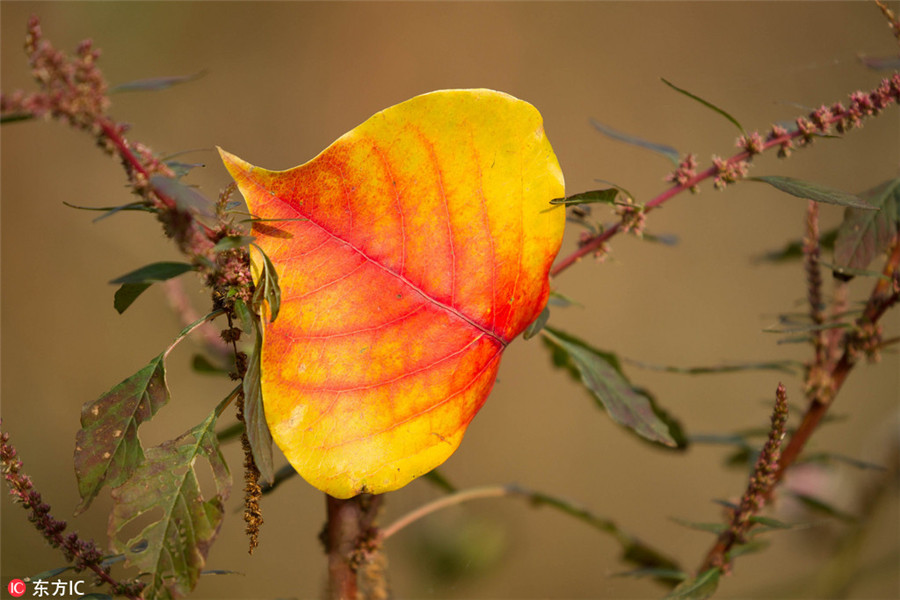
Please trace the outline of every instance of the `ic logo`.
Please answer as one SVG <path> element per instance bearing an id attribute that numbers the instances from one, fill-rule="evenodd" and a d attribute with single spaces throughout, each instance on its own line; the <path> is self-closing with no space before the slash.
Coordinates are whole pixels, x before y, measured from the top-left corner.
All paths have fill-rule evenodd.
<path id="1" fill-rule="evenodd" d="M 14 579 L 9 582 L 8 587 L 8 591 L 11 596 L 16 597 L 20 597 L 24 595 L 26 591 L 26 585 L 24 581 L 20 579 Z"/>

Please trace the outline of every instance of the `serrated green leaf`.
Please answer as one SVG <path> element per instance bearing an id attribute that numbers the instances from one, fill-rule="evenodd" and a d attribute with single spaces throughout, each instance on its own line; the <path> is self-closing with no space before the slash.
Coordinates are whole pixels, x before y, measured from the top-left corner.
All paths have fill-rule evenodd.
<path id="1" fill-rule="evenodd" d="M 200 424 L 178 438 L 147 450 L 146 459 L 128 481 L 112 491 L 114 504 L 109 523 L 109 536 L 115 549 L 126 555 L 127 565 L 136 567 L 148 575 L 144 596 L 147 600 L 168 599 L 185 595 L 193 589 L 201 572 L 211 545 L 218 532 L 224 512 L 224 502 L 230 491 L 231 480 L 228 468 L 220 451 L 214 429 L 217 418 L 228 402 L 230 398 L 224 401 Z M 211 468 L 215 484 L 215 493 L 209 500 L 203 497 L 196 471 L 200 460 L 205 458 Z M 121 536 L 131 523 L 144 517 L 156 517 L 160 510 L 163 515 L 128 540 L 122 540 Z M 145 540 L 147 546 L 135 553 L 134 546 Z"/>
<path id="2" fill-rule="evenodd" d="M 114 308 L 120 314 L 124 313 L 137 298 L 153 284 L 150 283 L 124 283 L 116 291 L 114 297 Z"/>
<path id="3" fill-rule="evenodd" d="M 142 267 L 110 281 L 113 284 L 137 284 L 150 283 L 167 280 L 178 276 L 184 273 L 194 270 L 194 268 L 191 264 L 182 262 L 156 262 Z"/>
<path id="4" fill-rule="evenodd" d="M 553 350 L 554 365 L 566 368 L 570 373 L 577 373 L 584 384 L 592 393 L 614 421 L 630 429 L 646 439 L 671 447 L 677 447 L 678 445 L 665 421 L 658 416 L 649 398 L 631 385 L 622 374 L 618 360 L 614 355 L 597 350 L 570 335 L 546 326 L 543 331 L 545 344 Z"/>
<path id="5" fill-rule="evenodd" d="M 137 434 L 138 427 L 154 416 L 161 407 L 168 403 L 169 397 L 165 374 L 165 359 L 174 347 L 195 328 L 224 312 L 216 310 L 184 328 L 164 352 L 153 359 L 142 369 L 113 388 L 95 401 L 86 403 L 82 408 L 81 429 L 77 432 L 74 459 L 75 471 L 82 500 L 76 510 L 76 515 L 86 510 L 103 485 L 107 483 L 112 486 L 122 485 L 144 459 L 144 453 Z"/>
<path id="6" fill-rule="evenodd" d="M 76 436 L 74 463 L 81 502 L 75 512 L 79 514 L 87 509 L 103 485 L 107 483 L 114 487 L 123 483 L 144 460 L 144 453 L 137 435 L 138 427 L 155 415 L 157 411 L 169 401 L 169 394 L 166 382 L 163 353 L 154 358 L 147 366 L 117 385 L 97 400 L 85 404 L 82 410 L 81 427 Z"/>
<path id="7" fill-rule="evenodd" d="M 779 176 L 761 176 L 748 178 L 746 180 L 764 182 L 792 196 L 808 199 L 818 202 L 844 206 L 854 207 L 865 210 L 877 210 L 877 208 L 868 204 L 855 195 L 820 184 L 789 177 Z"/>
<path id="8" fill-rule="evenodd" d="M 619 190 L 614 189 L 593 190 L 551 200 L 549 204 L 556 205 L 576 205 L 601 203 L 613 205 L 619 192 Z"/>
<path id="9" fill-rule="evenodd" d="M 244 408 L 244 419 L 246 431 L 256 465 L 265 481 L 274 481 L 273 463 L 272 438 L 265 416 L 261 387 L 260 372 L 262 341 L 261 333 L 257 333 L 254 348 L 248 359 L 248 368 L 243 380 Z"/>
<path id="10" fill-rule="evenodd" d="M 538 316 L 525 330 L 523 334 L 523 339 L 528 340 L 532 338 L 540 332 L 546 324 L 549 318 L 550 314 L 549 306 L 545 306 L 541 313 Z"/>
<path id="11" fill-rule="evenodd" d="M 618 131 L 598 121 L 591 119 L 591 124 L 599 131 L 610 138 L 653 151 L 665 157 L 676 167 L 679 165 L 680 157 L 679 152 L 674 148 L 670 146 L 647 141 L 638 137 Z"/>
<path id="12" fill-rule="evenodd" d="M 200 216 L 210 218 L 214 217 L 214 203 L 195 189 L 175 179 L 161 175 L 152 175 L 148 181 L 153 190 L 173 200 L 179 209 L 186 212 L 193 212 Z"/>
<path id="13" fill-rule="evenodd" d="M 718 569 L 714 568 L 706 571 L 693 578 L 686 581 L 680 584 L 667 595 L 663 600 L 703 600 L 710 597 L 715 593 L 721 573 Z"/>
<path id="14" fill-rule="evenodd" d="M 883 253 L 890 243 L 898 228 L 898 206 L 900 206 L 900 177 L 885 182 L 860 194 L 860 199 L 878 210 L 862 210 L 855 208 L 846 208 L 842 224 L 839 227 L 834 248 L 834 262 L 839 269 L 865 270 L 875 258 Z"/>
<path id="15" fill-rule="evenodd" d="M 686 90 L 675 85 L 664 78 L 660 78 L 662 82 L 671 88 L 711 109 L 719 114 L 735 125 L 742 134 L 746 136 L 746 132 L 739 122 L 732 116 L 724 110 L 713 104 Z"/>
<path id="16" fill-rule="evenodd" d="M 243 247 L 246 247 L 256 239 L 254 236 L 240 236 L 236 235 L 234 236 L 227 236 L 218 241 L 213 248 L 214 253 Z"/>
<path id="17" fill-rule="evenodd" d="M 148 78 L 136 80 L 116 85 L 110 88 L 108 93 L 112 94 L 125 92 L 140 91 L 156 91 L 163 90 L 178 84 L 192 81 L 204 76 L 207 72 L 203 70 L 193 74 L 182 76 L 175 76 Z"/>

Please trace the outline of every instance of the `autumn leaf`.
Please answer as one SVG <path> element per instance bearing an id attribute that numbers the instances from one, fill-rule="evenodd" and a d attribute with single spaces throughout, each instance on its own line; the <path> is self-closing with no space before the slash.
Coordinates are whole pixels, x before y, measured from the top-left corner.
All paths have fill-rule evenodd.
<path id="1" fill-rule="evenodd" d="M 273 438 L 295 469 L 311 484 L 337 498 L 395 490 L 444 462 L 453 452 L 493 386 L 503 349 L 541 314 L 549 295 L 548 271 L 561 243 L 565 213 L 548 202 L 565 195 L 562 174 L 535 107 L 505 94 L 487 90 L 449 90 L 422 95 L 382 111 L 337 140 L 312 161 L 285 171 L 267 171 L 220 150 L 224 162 L 253 214 L 255 243 L 277 268 L 281 291 L 280 316 L 265 324 L 260 371 L 264 410 Z M 256 281 L 263 265 L 261 252 L 251 247 Z"/>

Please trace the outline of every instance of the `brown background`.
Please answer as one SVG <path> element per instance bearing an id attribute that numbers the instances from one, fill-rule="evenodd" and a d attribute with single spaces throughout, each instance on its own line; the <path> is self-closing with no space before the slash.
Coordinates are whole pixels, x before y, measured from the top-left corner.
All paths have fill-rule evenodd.
<path id="1" fill-rule="evenodd" d="M 48 38 L 67 51 L 89 36 L 104 50 L 101 66 L 112 83 L 208 70 L 201 80 L 163 92 L 117 95 L 112 114 L 133 124 L 132 136 L 162 153 L 198 149 L 186 159 L 207 164 L 188 178 L 213 197 L 228 179 L 211 148 L 217 144 L 261 166 L 282 169 L 305 161 L 375 111 L 434 88 L 485 87 L 506 91 L 538 106 L 565 173 L 569 193 L 597 188 L 596 178 L 618 182 L 644 202 L 663 189 L 668 163 L 656 155 L 602 137 L 587 123 L 590 118 L 700 156 L 731 155 L 736 131 L 726 120 L 660 84 L 662 76 L 726 108 L 748 128 L 762 128 L 858 89 L 871 89 L 881 76 L 859 65 L 856 55 L 896 55 L 897 47 L 876 7 L 867 3 L 486 3 L 392 4 L 370 3 L 2 3 L 2 90 L 31 86 L 21 46 L 27 14 L 40 14 Z M 179 259 L 151 217 L 133 212 L 92 224 L 94 214 L 67 209 L 62 202 L 100 206 L 129 202 L 120 166 L 94 149 L 90 138 L 55 123 L 21 123 L 2 129 L 2 418 L 35 481 L 60 517 L 69 516 L 78 502 L 71 462 L 80 408 L 159 354 L 181 327 L 158 289 L 151 290 L 122 317 L 114 313 L 109 279 L 152 261 Z M 558 278 L 558 289 L 584 305 L 553 312 L 552 323 L 627 357 L 682 366 L 760 359 L 807 359 L 806 345 L 776 345 L 777 336 L 761 331 L 781 312 L 801 309 L 804 292 L 800 265 L 762 266 L 751 259 L 801 235 L 805 202 L 749 182 L 720 193 L 706 185 L 699 196 L 681 196 L 650 217 L 650 231 L 677 234 L 682 242 L 673 248 L 617 237 L 606 265 L 585 261 Z M 721 519 L 712 499 L 738 496 L 745 482 L 742 472 L 722 469 L 726 448 L 696 445 L 684 456 L 651 449 L 610 423 L 582 390 L 550 367 L 539 341 L 511 345 L 493 394 L 443 472 L 460 487 L 512 481 L 578 501 L 696 568 L 712 538 L 673 523 L 671 516 L 704 522 Z M 624 568 L 614 540 L 550 509 L 534 510 L 515 499 L 476 502 L 419 523 L 386 544 L 396 597 L 621 598 L 659 597 L 663 591 L 648 581 L 610 577 Z M 322 495 L 297 478 L 266 500 L 261 549 L 247 559 L 236 490 L 208 567 L 244 573 L 202 578 L 197 598 L 316 597 L 321 593 L 323 562 L 316 537 L 324 517 Z M 776 383 L 783 378 L 793 400 L 802 397 L 799 379 L 771 372 L 693 378 L 627 369 L 695 434 L 765 426 Z M 857 192 L 898 174 L 898 112 L 897 108 L 842 141 L 822 140 L 785 163 L 765 155 L 752 174 L 786 174 Z M 781 518 L 819 522 L 812 528 L 773 534 L 769 551 L 741 559 L 719 590 L 721 598 L 817 596 L 811 582 L 827 571 L 831 529 L 809 516 L 780 513 Z M 898 358 L 888 353 L 877 367 L 860 366 L 841 393 L 835 413 L 848 417 L 821 430 L 812 446 L 884 463 L 890 434 L 897 434 Z M 201 420 L 231 384 L 190 372 L 191 342 L 174 351 L 168 363 L 173 400 L 141 434 L 148 444 L 173 437 Z M 900 596 L 897 556 L 898 509 L 896 492 L 878 514 L 861 560 L 870 570 L 850 593 L 857 598 Z M 28 527 L 23 512 L 2 500 L 2 578 L 23 577 L 63 563 Z M 427 535 L 469 547 L 458 578 L 440 579 L 422 567 Z M 824 474 L 838 505 L 853 511 L 855 490 L 876 476 L 841 467 Z M 389 496 L 385 523 L 438 494 L 424 481 Z M 104 541 L 107 491 L 74 526 L 85 535 Z M 208 305 L 204 294 L 192 283 L 190 293 L 201 311 Z M 824 207 L 824 225 L 836 224 L 842 211 Z M 225 453 L 239 478 L 239 453 L 230 445 Z M 898 335 L 897 314 L 886 321 L 887 335 Z M 862 280 L 853 287 L 859 298 L 872 283 Z M 563 252 L 575 247 L 570 234 Z"/>

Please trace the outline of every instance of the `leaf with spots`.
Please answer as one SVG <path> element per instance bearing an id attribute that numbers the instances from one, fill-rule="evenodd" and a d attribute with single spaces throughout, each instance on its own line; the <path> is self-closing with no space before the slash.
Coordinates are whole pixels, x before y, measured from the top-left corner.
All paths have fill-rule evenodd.
<path id="1" fill-rule="evenodd" d="M 97 400 L 85 404 L 82 410 L 81 422 L 82 428 L 77 432 L 74 462 L 79 491 L 82 500 L 75 514 L 85 511 L 105 483 L 114 487 L 123 483 L 144 460 L 144 453 L 137 435 L 139 425 L 153 417 L 160 408 L 170 400 L 165 377 L 164 354 L 160 354 L 142 369 L 116 386 Z"/>
<path id="2" fill-rule="evenodd" d="M 76 515 L 87 509 L 105 483 L 113 487 L 123 483 L 144 460 L 144 452 L 137 434 L 139 426 L 153 417 L 161 407 L 168 403 L 170 397 L 166 382 L 165 359 L 178 342 L 199 325 L 219 314 L 220 311 L 211 313 L 183 329 L 168 348 L 138 372 L 124 380 L 98 399 L 87 403 L 82 408 L 81 429 L 77 432 L 74 463 L 81 501 L 76 510 Z"/>
<path id="3" fill-rule="evenodd" d="M 111 492 L 114 505 L 109 522 L 109 536 L 114 550 L 125 555 L 128 566 L 135 566 L 148 575 L 143 595 L 146 600 L 178 598 L 190 592 L 199 578 L 210 548 L 219 530 L 224 512 L 224 502 L 230 493 L 231 477 L 218 444 L 215 427 L 218 417 L 230 401 L 231 397 L 222 401 L 206 420 L 179 437 L 147 450 L 145 460 L 129 480 Z M 211 469 L 215 492 L 205 497 L 197 473 L 204 459 Z M 138 533 L 127 539 L 122 539 L 123 533 L 158 516 Z"/>
<path id="4" fill-rule="evenodd" d="M 378 113 L 333 143 L 309 163 L 284 171 L 268 171 L 220 150 L 224 162 L 248 204 L 256 240 L 251 252 L 255 283 L 263 286 L 276 269 L 281 294 L 278 320 L 264 321 L 260 376 L 264 410 L 274 440 L 296 470 L 314 486 L 338 498 L 397 489 L 441 464 L 452 454 L 492 388 L 503 349 L 541 314 L 549 295 L 548 271 L 561 243 L 565 214 L 563 206 L 550 206 L 551 200 L 565 196 L 561 170 L 543 129 L 542 118 L 533 106 L 503 93 L 486 90 L 449 90 L 424 94 Z"/>

